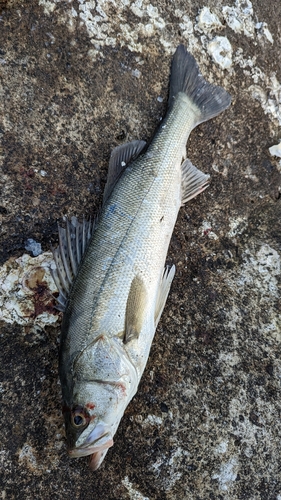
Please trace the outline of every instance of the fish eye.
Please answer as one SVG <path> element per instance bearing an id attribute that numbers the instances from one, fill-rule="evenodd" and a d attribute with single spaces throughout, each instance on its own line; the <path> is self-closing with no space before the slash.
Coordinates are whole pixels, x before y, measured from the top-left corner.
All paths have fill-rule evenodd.
<path id="1" fill-rule="evenodd" d="M 83 409 L 79 408 L 72 410 L 71 418 L 71 422 L 74 427 L 79 428 L 84 426 L 88 423 L 88 419 Z"/>

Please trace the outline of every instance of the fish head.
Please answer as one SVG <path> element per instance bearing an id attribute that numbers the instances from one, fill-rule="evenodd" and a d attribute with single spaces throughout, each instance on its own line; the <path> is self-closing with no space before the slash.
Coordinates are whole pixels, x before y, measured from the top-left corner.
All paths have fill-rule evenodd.
<path id="1" fill-rule="evenodd" d="M 90 456 L 90 460 L 89 464 L 91 469 L 95 470 L 100 466 L 107 451 L 113 444 L 114 426 L 107 423 L 94 412 L 95 407 L 93 403 L 87 403 L 83 406 L 74 404 L 71 408 L 67 408 L 63 410 L 64 415 L 66 432 L 68 453 L 71 458 L 77 458 L 86 456 Z"/>
<path id="2" fill-rule="evenodd" d="M 113 384 L 102 383 L 95 381 L 80 384 L 76 384 L 72 407 L 66 406 L 63 409 L 64 416 L 68 451 L 70 457 L 76 458 L 91 455 L 90 466 L 93 470 L 97 469 L 101 463 L 107 451 L 113 444 L 113 438 L 128 402 L 124 383 L 120 382 Z"/>
<path id="3" fill-rule="evenodd" d="M 66 391 L 65 405 L 63 409 L 66 432 L 68 451 L 70 457 L 81 457 L 91 455 L 90 466 L 92 470 L 96 470 L 100 465 L 108 450 L 113 444 L 113 437 L 126 408 L 136 391 L 138 382 L 135 370 L 125 357 L 113 343 L 109 348 L 107 341 L 99 340 L 92 348 L 83 351 L 75 363 L 70 385 Z M 104 361 L 99 364 L 102 355 Z"/>

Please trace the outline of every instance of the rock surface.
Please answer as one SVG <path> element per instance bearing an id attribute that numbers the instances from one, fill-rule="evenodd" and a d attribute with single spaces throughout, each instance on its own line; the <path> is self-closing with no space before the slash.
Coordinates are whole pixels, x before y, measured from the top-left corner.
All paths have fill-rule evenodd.
<path id="1" fill-rule="evenodd" d="M 271 156 L 268 149 L 281 139 L 280 2 L 220 1 L 189 1 L 107 0 L 28 0 L 1 0 L 0 5 L 1 150 L 0 154 L 1 288 L 0 292 L 1 344 L 1 475 L 2 499 L 33 499 L 168 500 L 231 499 L 280 500 L 281 374 L 280 273 L 281 242 L 281 159 Z M 59 325 L 60 315 L 46 322 L 37 319 L 47 303 L 47 317 L 54 313 L 45 292 L 46 284 L 41 265 L 34 261 L 40 277 L 34 286 L 24 275 L 7 285 L 7 276 L 14 276 L 22 264 L 45 257 L 23 257 L 28 238 L 40 243 L 44 252 L 49 251 L 49 242 L 57 242 L 56 221 L 67 215 L 94 215 L 101 201 L 110 152 L 114 146 L 133 139 L 149 140 L 165 112 L 171 56 L 178 44 L 183 42 L 195 56 L 205 77 L 225 87 L 233 97 L 232 107 L 216 119 L 201 125 L 191 134 L 187 153 L 194 164 L 212 176 L 211 188 L 181 210 L 171 243 L 168 259 L 176 264 L 177 272 L 138 393 L 126 411 L 112 447 L 99 471 L 91 473 L 86 459 L 70 460 L 65 451 L 58 368 Z M 29 311 L 7 316 L 7 294 L 22 300 L 25 283 L 32 297 Z"/>

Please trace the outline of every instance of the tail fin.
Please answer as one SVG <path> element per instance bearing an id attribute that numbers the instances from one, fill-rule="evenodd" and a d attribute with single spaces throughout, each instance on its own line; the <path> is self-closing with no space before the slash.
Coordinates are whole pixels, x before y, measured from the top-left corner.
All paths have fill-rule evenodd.
<path id="1" fill-rule="evenodd" d="M 222 88 L 208 83 L 201 74 L 198 66 L 194 58 L 186 49 L 183 45 L 179 45 L 174 55 L 172 63 L 170 82 L 169 107 L 172 106 L 174 99 L 179 92 L 184 92 L 199 109 L 200 113 L 199 120 L 196 125 L 216 116 L 228 107 L 231 102 L 231 96 Z"/>

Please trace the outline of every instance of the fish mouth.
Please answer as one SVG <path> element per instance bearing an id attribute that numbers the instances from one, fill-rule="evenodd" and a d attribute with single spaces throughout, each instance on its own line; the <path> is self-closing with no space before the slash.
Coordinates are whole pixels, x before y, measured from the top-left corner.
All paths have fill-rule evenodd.
<path id="1" fill-rule="evenodd" d="M 81 444 L 83 445 L 68 450 L 68 453 L 71 458 L 77 458 L 95 454 L 99 454 L 104 451 L 113 446 L 113 441 L 111 433 L 106 432 L 100 436 L 95 440 L 90 438 L 94 436 L 95 432 L 92 432 L 85 443 Z"/>
<path id="2" fill-rule="evenodd" d="M 104 444 L 99 445 L 95 444 L 91 445 L 93 446 L 76 448 L 71 450 L 68 450 L 68 453 L 71 458 L 77 458 L 86 456 L 98 453 L 108 449 L 108 448 L 112 447 L 114 443 L 112 438 L 107 440 Z"/>
<path id="3" fill-rule="evenodd" d="M 68 451 L 70 458 L 77 458 L 91 455 L 90 456 L 89 464 L 89 468 L 93 471 L 97 470 L 101 464 L 108 449 L 113 446 L 114 443 L 112 437 L 107 434 L 102 437 L 108 439 L 102 443 L 95 443 L 89 446 L 76 448 Z"/>

